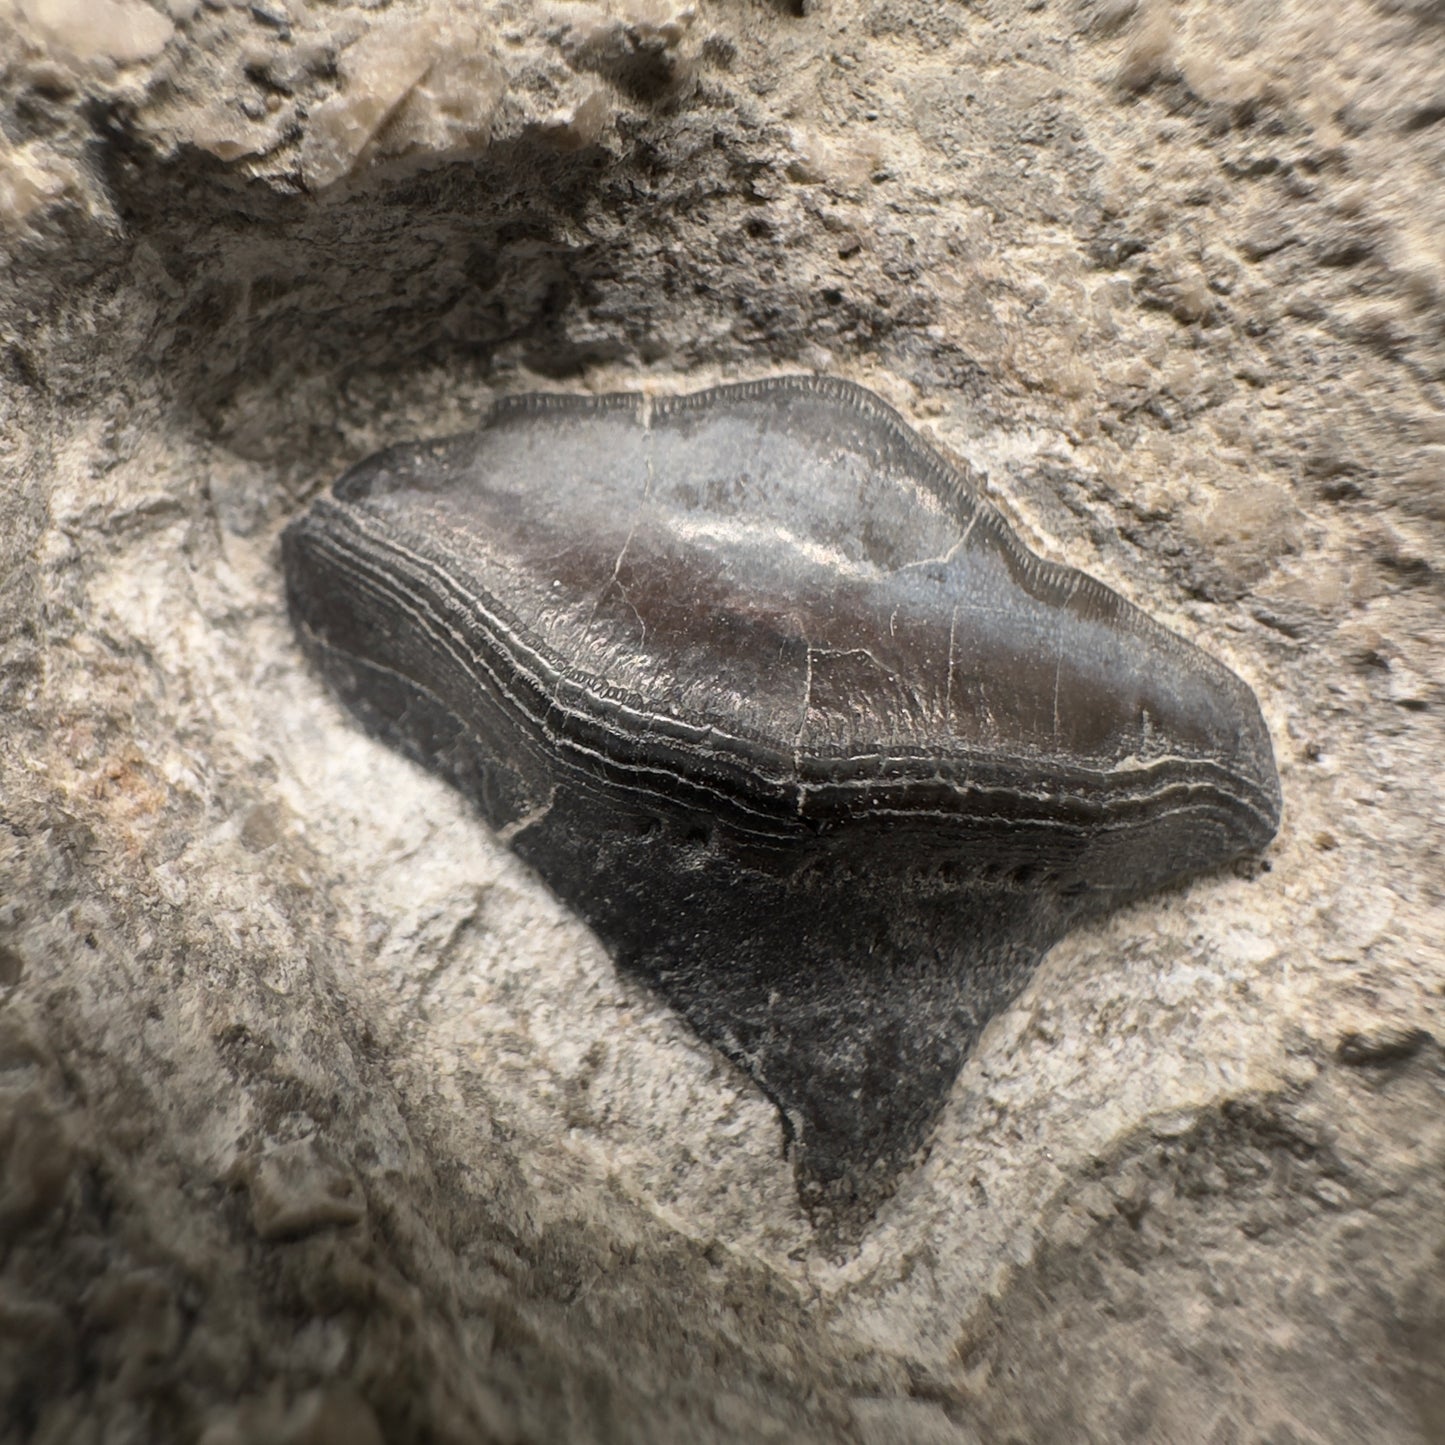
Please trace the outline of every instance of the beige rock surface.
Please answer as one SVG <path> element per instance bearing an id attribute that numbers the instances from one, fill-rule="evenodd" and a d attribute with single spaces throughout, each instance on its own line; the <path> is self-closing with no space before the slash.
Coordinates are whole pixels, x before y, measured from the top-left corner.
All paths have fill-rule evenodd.
<path id="1" fill-rule="evenodd" d="M 1437 0 L 1173 4 L 1107 0 L 487 4 L 4 0 L 0 13 L 0 839 L 0 1441 L 895 1441 L 1431 1441 L 1445 1436 L 1444 788 L 1441 775 L 1445 622 L 1445 14 Z M 288 518 L 346 465 L 387 441 L 465 427 L 495 393 L 534 388 L 669 390 L 800 369 L 859 379 L 975 467 L 1036 548 L 1095 573 L 1236 667 L 1256 688 L 1275 735 L 1287 814 L 1260 865 L 1155 898 L 1065 940 L 969 1063 L 931 1151 L 853 1255 L 827 1257 L 799 1213 L 770 1108 L 654 1000 L 618 977 L 597 945 L 444 787 L 358 733 L 300 661 L 283 612 L 276 537 Z"/>

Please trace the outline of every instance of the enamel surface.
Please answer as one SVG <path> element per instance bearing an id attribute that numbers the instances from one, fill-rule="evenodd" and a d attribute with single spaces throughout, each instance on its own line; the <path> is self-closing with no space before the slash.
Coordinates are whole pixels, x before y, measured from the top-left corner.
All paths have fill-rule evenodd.
<path id="1" fill-rule="evenodd" d="M 1072 917 L 1264 845 L 1278 825 L 1279 797 L 1270 742 L 1252 693 L 1235 675 L 1088 576 L 1036 558 L 971 486 L 870 393 L 845 382 L 797 378 L 744 384 L 669 399 L 522 397 L 500 402 L 476 434 L 391 449 L 359 465 L 287 531 L 284 548 L 291 608 L 304 643 L 365 724 L 453 780 L 612 948 L 775 1098 L 794 1142 L 804 1197 L 833 1218 L 869 1208 L 921 1144 L 973 1039 Z"/>

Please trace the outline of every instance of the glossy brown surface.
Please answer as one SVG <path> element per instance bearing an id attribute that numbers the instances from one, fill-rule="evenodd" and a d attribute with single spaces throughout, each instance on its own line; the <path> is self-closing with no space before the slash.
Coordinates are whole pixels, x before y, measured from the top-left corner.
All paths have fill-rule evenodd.
<path id="1" fill-rule="evenodd" d="M 1262 846 L 1277 827 L 1279 799 L 1270 742 L 1252 694 L 1236 676 L 1086 575 L 1034 557 L 969 485 L 872 394 L 844 382 L 790 377 L 665 399 L 525 397 L 500 402 L 476 434 L 388 450 L 359 465 L 285 534 L 289 598 L 302 640 L 366 724 L 461 785 L 508 840 L 599 931 L 621 965 L 642 975 L 775 1098 L 794 1142 L 805 1199 L 836 1218 L 865 1213 L 921 1144 L 969 1046 L 1071 917 Z"/>

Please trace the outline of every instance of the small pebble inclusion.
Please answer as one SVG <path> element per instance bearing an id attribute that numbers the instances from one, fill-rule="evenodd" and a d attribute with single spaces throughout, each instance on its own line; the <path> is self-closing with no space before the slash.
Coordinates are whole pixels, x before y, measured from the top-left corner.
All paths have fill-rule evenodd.
<path id="1" fill-rule="evenodd" d="M 476 434 L 389 449 L 358 465 L 288 530 L 282 542 L 291 607 L 303 643 L 365 725 L 461 786 L 512 845 L 597 930 L 620 966 L 642 977 L 761 1086 L 781 1110 L 803 1199 L 818 1220 L 844 1230 L 866 1219 L 920 1149 L 970 1047 L 1072 919 L 1263 845 L 1277 828 L 1280 800 L 1269 738 L 1251 691 L 1232 673 L 1084 574 L 1036 558 L 978 492 L 870 392 L 840 381 L 788 377 L 670 398 L 530 396 L 499 401 Z"/>

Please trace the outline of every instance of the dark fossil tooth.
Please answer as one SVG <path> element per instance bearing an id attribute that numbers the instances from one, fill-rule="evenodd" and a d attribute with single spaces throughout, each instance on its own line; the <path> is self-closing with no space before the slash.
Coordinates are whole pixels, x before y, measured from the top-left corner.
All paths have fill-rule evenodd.
<path id="1" fill-rule="evenodd" d="M 970 1047 L 1071 920 L 1265 844 L 1278 826 L 1279 794 L 1270 741 L 1252 693 L 1234 674 L 1087 576 L 1032 555 L 977 491 L 872 394 L 841 381 L 794 378 L 723 387 L 678 398 L 531 396 L 501 400 L 475 434 L 389 449 L 358 465 L 286 531 L 283 547 L 291 611 L 307 650 L 365 725 L 460 786 L 521 856 L 597 930 L 620 966 L 643 978 L 757 1082 L 782 1112 L 805 1204 L 840 1227 L 865 1218 L 920 1149 Z"/>

